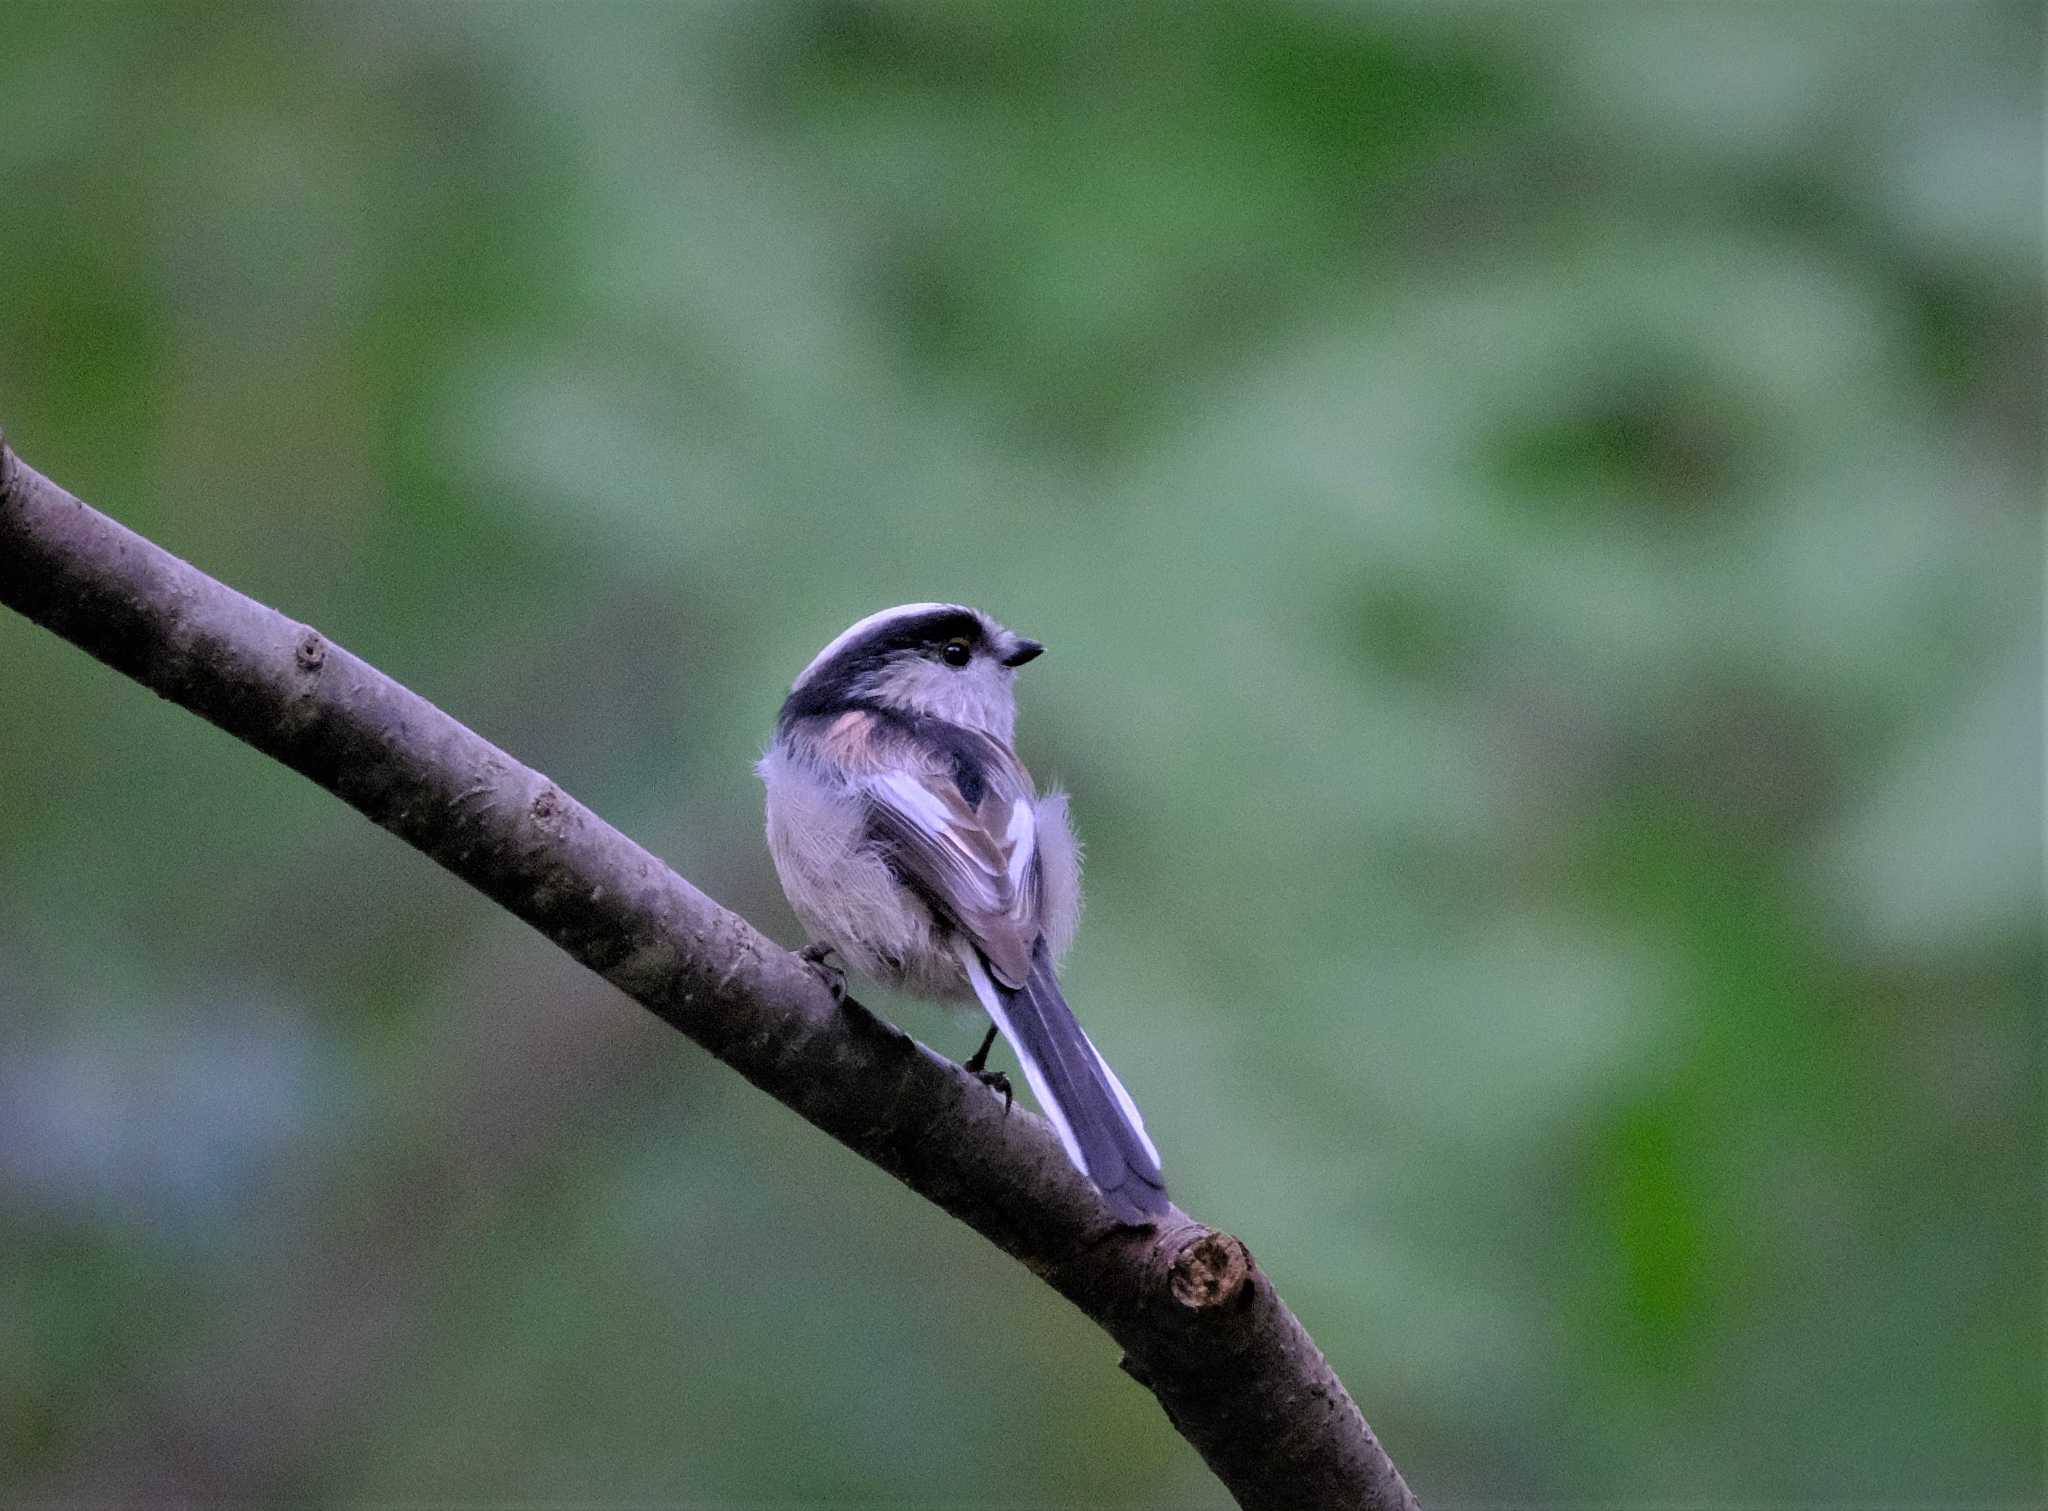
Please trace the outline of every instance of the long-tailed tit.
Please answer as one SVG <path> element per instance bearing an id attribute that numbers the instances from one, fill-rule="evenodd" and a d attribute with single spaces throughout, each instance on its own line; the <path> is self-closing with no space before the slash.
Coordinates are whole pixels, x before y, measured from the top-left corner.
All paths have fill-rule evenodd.
<path id="1" fill-rule="evenodd" d="M 1074 1165 L 1090 1178 L 1119 1218 L 1136 1224 L 1168 1210 L 1159 1159 L 1135 1103 L 1076 1021 L 1060 992 L 1054 969 L 1072 941 L 1080 913 L 1079 855 L 1062 793 L 1039 794 L 1011 748 L 1015 718 L 1013 673 L 1043 648 L 965 605 L 917 602 L 870 615 L 830 641 L 797 678 L 780 712 L 774 743 L 757 768 L 766 788 L 767 838 L 784 891 L 817 945 L 830 946 L 854 972 L 921 997 L 943 1001 L 979 1000 L 994 1024 L 969 1068 L 979 1070 L 996 1029 L 1007 1039 Z"/>

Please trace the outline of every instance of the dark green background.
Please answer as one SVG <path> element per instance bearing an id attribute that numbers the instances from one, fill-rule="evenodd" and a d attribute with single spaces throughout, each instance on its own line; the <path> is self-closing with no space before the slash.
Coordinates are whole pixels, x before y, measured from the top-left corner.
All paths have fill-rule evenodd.
<path id="1" fill-rule="evenodd" d="M 0 5 L 0 419 L 28 461 L 212 573 L 333 635 L 549 774 L 781 939 L 799 941 L 760 844 L 756 757 L 787 679 L 852 618 L 903 599 L 965 598 L 1053 646 L 1022 680 L 1026 760 L 1072 789 L 1092 886 L 1069 994 L 1146 1109 L 1183 1203 L 1246 1236 L 1432 1505 L 2031 1502 L 2043 1492 L 2041 10 L 2033 4 L 1301 5 L 34 6 Z M 15 618 L 0 621 L 0 1499 L 149 1503 L 1219 1506 L 1222 1495 L 1097 1334 L 1018 1268 L 785 1113 L 337 802 Z M 955 1056 L 975 1026 L 868 994 Z"/>

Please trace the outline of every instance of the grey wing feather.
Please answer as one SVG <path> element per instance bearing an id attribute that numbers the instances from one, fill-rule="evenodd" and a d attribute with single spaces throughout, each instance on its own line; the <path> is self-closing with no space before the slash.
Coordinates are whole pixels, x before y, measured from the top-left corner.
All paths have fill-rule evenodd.
<path id="1" fill-rule="evenodd" d="M 1009 986 L 1021 986 L 1030 973 L 1032 946 L 1040 932 L 1035 811 L 1029 780 L 1013 761 L 1001 760 L 986 767 L 979 801 L 970 805 L 949 773 L 903 765 L 886 767 L 867 778 L 862 787 L 869 804 L 871 827 L 901 874 L 979 947 L 999 979 Z"/>
<path id="2" fill-rule="evenodd" d="M 1134 1102 L 1077 1022 L 1059 990 L 1053 956 L 1070 941 L 1079 908 L 1079 857 L 1059 794 L 1039 801 L 1025 772 L 1003 748 L 989 741 L 974 802 L 969 801 L 956 777 L 907 743 L 879 760 L 863 782 L 872 829 L 900 874 L 956 931 L 956 953 L 975 993 L 1009 1043 L 1074 1165 L 1090 1178 L 1122 1221 L 1137 1223 L 1166 1212 L 1169 1205 L 1157 1155 Z"/>

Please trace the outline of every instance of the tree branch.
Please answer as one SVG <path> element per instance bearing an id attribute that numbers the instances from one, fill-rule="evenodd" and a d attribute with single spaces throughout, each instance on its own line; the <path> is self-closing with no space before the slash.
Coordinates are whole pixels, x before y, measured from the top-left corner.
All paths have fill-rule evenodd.
<path id="1" fill-rule="evenodd" d="M 0 601 L 314 781 L 496 901 L 792 1110 L 968 1225 L 1051 1285 L 1123 1346 L 1123 1368 L 1154 1394 L 1173 1424 L 1248 1511 L 1343 1508 L 1413 1511 L 1415 1500 L 1333 1371 L 1239 1240 L 1174 1211 L 1155 1229 L 1120 1228 L 1041 1119 L 1004 1104 L 975 1078 L 849 1000 L 840 1007 L 807 968 L 540 775 L 320 634 L 230 589 L 82 503 L 19 460 L 0 438 Z"/>

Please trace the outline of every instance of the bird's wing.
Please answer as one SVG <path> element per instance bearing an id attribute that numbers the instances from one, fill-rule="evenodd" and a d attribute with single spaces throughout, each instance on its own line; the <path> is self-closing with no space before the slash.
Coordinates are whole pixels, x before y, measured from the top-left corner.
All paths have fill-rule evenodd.
<path id="1" fill-rule="evenodd" d="M 1020 1065 L 1074 1164 L 1092 1180 L 1121 1221 L 1153 1220 L 1170 1209 L 1157 1154 L 1134 1102 L 1076 1022 L 1059 989 L 1043 927 L 1037 801 L 1028 773 L 1002 745 L 954 725 L 892 727 L 872 719 L 857 724 L 849 718 L 840 734 L 867 803 L 870 832 L 900 877 L 958 932 L 953 944 L 972 989 L 1017 1053 Z M 1064 825 L 1063 808 L 1052 813 Z"/>
<path id="2" fill-rule="evenodd" d="M 1041 931 L 1034 790 L 1028 774 L 1001 744 L 973 732 L 948 725 L 938 740 L 927 731 L 895 737 L 859 782 L 868 805 L 870 830 L 903 880 L 973 942 L 998 980 L 1010 987 L 1022 986 L 1031 973 L 1033 948 Z"/>

